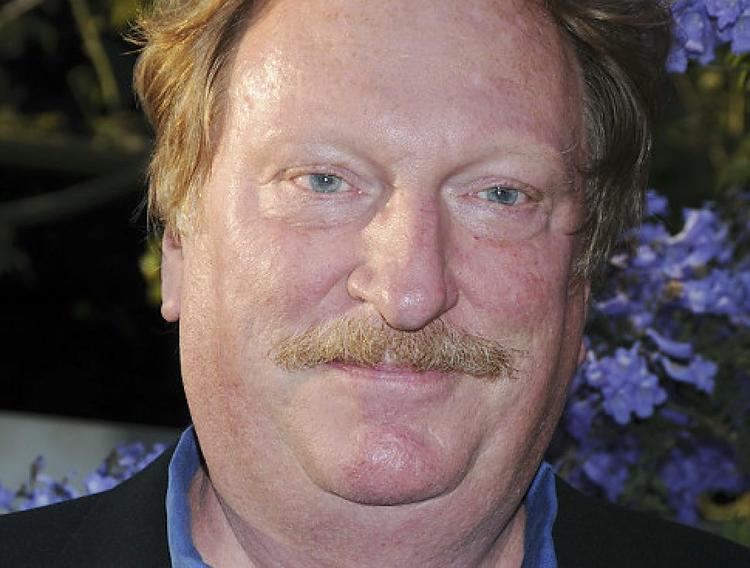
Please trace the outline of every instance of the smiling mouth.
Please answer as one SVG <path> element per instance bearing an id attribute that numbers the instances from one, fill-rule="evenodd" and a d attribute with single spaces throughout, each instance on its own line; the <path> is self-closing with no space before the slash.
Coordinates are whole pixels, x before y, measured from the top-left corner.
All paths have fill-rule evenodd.
<path id="1" fill-rule="evenodd" d="M 342 371 L 352 377 L 367 379 L 375 381 L 411 384 L 435 384 L 451 378 L 456 378 L 456 374 L 432 370 L 418 370 L 413 367 L 399 363 L 381 363 L 373 365 L 363 365 L 341 361 L 334 361 L 325 366 L 338 371 Z"/>
<path id="2" fill-rule="evenodd" d="M 339 360 L 338 360 L 331 363 L 331 365 L 343 368 L 354 368 L 364 370 L 370 370 L 374 372 L 379 372 L 393 374 L 398 374 L 409 373 L 414 374 L 428 372 L 426 371 L 417 369 L 410 365 L 401 363 L 389 362 L 384 362 L 371 365 L 365 365 Z"/>
<path id="3" fill-rule="evenodd" d="M 365 363 L 354 361 L 350 361 L 342 358 L 334 360 L 331 364 L 338 367 L 355 369 L 390 375 L 408 375 L 421 374 L 431 371 L 427 369 L 421 369 L 408 361 L 405 361 L 388 348 L 382 355 L 382 360 Z"/>

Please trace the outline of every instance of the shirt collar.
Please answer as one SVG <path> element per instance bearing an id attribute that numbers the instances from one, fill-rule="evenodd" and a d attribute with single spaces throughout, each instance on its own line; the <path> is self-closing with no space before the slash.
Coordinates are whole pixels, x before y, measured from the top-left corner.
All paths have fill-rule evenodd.
<path id="1" fill-rule="evenodd" d="M 208 568 L 195 547 L 192 539 L 191 526 L 191 511 L 189 497 L 190 485 L 200 465 L 197 439 L 192 425 L 181 436 L 169 464 L 166 500 L 167 534 L 169 551 L 173 568 Z"/>
<path id="2" fill-rule="evenodd" d="M 557 564 L 552 533 L 552 529 L 557 513 L 557 502 L 555 478 L 552 468 L 547 462 L 543 462 L 534 478 L 525 498 L 525 503 L 527 515 L 525 531 L 524 554 L 523 568 L 556 568 Z"/>

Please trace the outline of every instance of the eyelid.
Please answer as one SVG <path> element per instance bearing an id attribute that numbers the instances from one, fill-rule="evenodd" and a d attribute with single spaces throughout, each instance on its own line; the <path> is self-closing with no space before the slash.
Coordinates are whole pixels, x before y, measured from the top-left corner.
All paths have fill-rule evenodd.
<path id="1" fill-rule="evenodd" d="M 346 188 L 340 191 L 336 192 L 336 194 L 358 191 L 358 187 L 353 178 L 353 176 L 338 168 L 330 166 L 314 165 L 308 166 L 297 166 L 290 168 L 286 168 L 280 172 L 279 176 L 283 181 L 287 181 L 296 185 L 300 185 L 295 180 L 308 176 L 319 175 L 335 177 L 341 179 Z"/>
<path id="2" fill-rule="evenodd" d="M 305 189 L 317 194 L 325 194 L 330 195 L 351 192 L 352 188 L 351 184 L 339 176 L 333 174 L 315 173 L 307 173 L 292 178 L 292 182 L 296 185 L 304 185 Z M 331 191 L 316 191 L 312 186 L 314 177 L 333 179 L 337 180 L 340 184 L 337 188 Z M 297 181 L 301 179 L 306 180 L 305 182 Z"/>
<path id="3" fill-rule="evenodd" d="M 497 189 L 500 190 L 504 190 L 518 193 L 521 203 L 504 204 L 502 205 L 510 206 L 514 206 L 523 205 L 526 201 L 530 199 L 524 192 L 518 189 L 499 185 L 495 185 L 475 193 L 478 195 L 487 194 Z M 489 198 L 489 194 L 486 200 L 492 202 L 496 202 Z"/>
<path id="4" fill-rule="evenodd" d="M 470 193 L 477 195 L 481 193 L 490 191 L 493 189 L 498 188 L 517 191 L 530 202 L 538 202 L 542 200 L 543 196 L 543 192 L 527 184 L 513 180 L 504 179 L 502 180 L 483 180 L 472 184 L 479 187 Z"/>

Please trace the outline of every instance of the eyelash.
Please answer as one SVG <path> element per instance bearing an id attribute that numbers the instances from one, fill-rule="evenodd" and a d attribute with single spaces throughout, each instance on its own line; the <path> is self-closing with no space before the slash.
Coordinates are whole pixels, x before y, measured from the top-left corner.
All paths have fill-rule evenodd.
<path id="1" fill-rule="evenodd" d="M 345 176 L 339 174 L 322 168 L 320 171 L 305 171 L 288 176 L 287 180 L 307 192 L 316 195 L 334 195 L 353 191 L 355 186 L 347 180 Z M 314 176 L 333 178 L 339 180 L 344 189 L 329 192 L 313 190 L 310 186 L 311 180 Z M 299 180 L 307 180 L 305 183 Z"/>
<path id="2" fill-rule="evenodd" d="M 497 201 L 492 199 L 486 198 L 487 201 L 508 207 L 522 205 L 526 202 L 524 201 L 530 199 L 527 193 L 520 189 L 515 187 L 502 185 L 495 185 L 476 193 L 480 195 L 485 193 L 489 195 L 492 192 L 496 191 L 515 192 L 516 194 L 516 200 L 512 203 L 504 203 L 498 200 Z M 516 203 L 520 199 L 522 203 Z"/>

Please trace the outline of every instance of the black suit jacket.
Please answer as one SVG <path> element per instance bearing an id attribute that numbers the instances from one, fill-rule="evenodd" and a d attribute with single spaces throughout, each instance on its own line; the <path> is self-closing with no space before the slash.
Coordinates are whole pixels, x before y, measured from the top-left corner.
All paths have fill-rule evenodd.
<path id="1" fill-rule="evenodd" d="M 168 465 L 173 451 L 168 451 L 143 471 L 110 491 L 30 511 L 0 516 L 0 568 L 33 567 L 100 568 L 165 568 L 171 566 L 167 547 L 165 501 Z M 582 495 L 557 478 L 559 511 L 553 532 L 559 568 L 677 568 L 681 567 L 750 568 L 750 550 L 705 533 L 661 520 L 645 514 L 628 511 Z"/>

